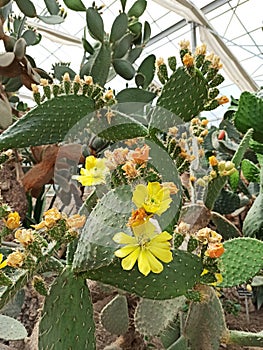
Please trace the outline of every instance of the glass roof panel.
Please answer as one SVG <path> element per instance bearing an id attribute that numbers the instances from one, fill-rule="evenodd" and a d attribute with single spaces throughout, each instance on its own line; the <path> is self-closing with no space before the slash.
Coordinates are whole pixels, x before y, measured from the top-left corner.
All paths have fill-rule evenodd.
<path id="1" fill-rule="evenodd" d="M 262 0 L 192 0 L 192 4 L 204 10 L 207 18 L 229 48 L 238 58 L 246 70 L 258 84 L 262 86 L 263 76 L 263 59 L 262 52 L 263 48 L 262 31 Z M 50 72 L 52 64 L 62 61 L 71 62 L 71 68 L 78 73 L 83 54 L 81 42 L 77 43 L 76 39 L 81 40 L 86 23 L 85 13 L 68 10 L 65 22 L 59 25 L 52 26 L 35 19 L 29 21 L 48 29 L 51 33 L 51 37 L 44 32 L 41 32 L 43 39 L 37 47 L 28 47 L 27 51 L 35 60 L 38 66 Z M 192 40 L 191 25 L 176 13 L 171 11 L 152 0 L 148 0 L 148 7 L 141 20 L 146 20 L 151 24 L 152 32 L 152 37 L 139 62 L 149 53 L 154 53 L 157 57 L 161 56 L 167 58 L 171 55 L 178 54 L 178 43 L 184 39 Z M 105 2 L 101 0 L 96 0 L 97 5 L 107 4 L 102 11 L 106 29 L 109 32 L 112 23 L 121 6 L 119 0 L 109 0 Z M 229 94 L 230 90 L 237 98 L 241 91 L 227 77 L 222 86 L 222 93 Z M 43 14 L 44 0 L 35 0 L 34 4 L 39 14 Z M 60 33 L 67 36 L 62 41 L 55 37 L 52 32 Z M 91 6 L 92 0 L 82 0 L 87 7 Z M 127 0 L 127 9 L 133 4 L 135 0 Z M 198 27 L 196 33 L 197 44 L 200 43 Z M 121 84 L 126 84 L 124 80 L 120 79 Z M 70 41 L 73 37 L 75 42 Z"/>

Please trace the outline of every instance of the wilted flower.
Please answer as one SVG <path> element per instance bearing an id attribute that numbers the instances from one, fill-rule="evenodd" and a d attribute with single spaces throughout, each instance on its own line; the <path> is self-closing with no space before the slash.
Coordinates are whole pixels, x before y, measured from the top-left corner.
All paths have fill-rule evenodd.
<path id="1" fill-rule="evenodd" d="M 86 219 L 85 215 L 84 215 L 75 214 L 70 217 L 66 219 L 66 222 L 69 227 L 69 228 L 74 229 L 78 229 L 83 227 L 86 221 Z"/>
<path id="2" fill-rule="evenodd" d="M 33 227 L 37 230 L 44 228 L 50 228 L 54 226 L 62 217 L 62 215 L 57 208 L 52 208 L 45 212 L 44 213 L 44 220 L 40 222 L 41 223 L 34 225 L 30 225 Z"/>
<path id="3" fill-rule="evenodd" d="M 31 229 L 20 229 L 15 232 L 15 239 L 24 246 L 26 247 L 27 246 L 34 241 L 35 238 Z"/>
<path id="4" fill-rule="evenodd" d="M 136 169 L 136 164 L 131 161 L 127 161 L 122 167 L 123 172 L 124 171 L 127 178 L 134 178 L 138 176 L 139 172 L 137 168 Z"/>
<path id="5" fill-rule="evenodd" d="M 131 152 L 131 157 L 134 161 L 137 164 L 141 164 L 145 162 L 149 159 L 149 154 L 150 148 L 146 143 L 144 146 L 140 148 L 136 148 L 135 150 Z"/>
<path id="6" fill-rule="evenodd" d="M 7 256 L 7 260 L 6 261 L 8 266 L 15 268 L 18 268 L 22 266 L 25 258 L 25 256 L 22 252 L 18 251 L 15 251 Z"/>

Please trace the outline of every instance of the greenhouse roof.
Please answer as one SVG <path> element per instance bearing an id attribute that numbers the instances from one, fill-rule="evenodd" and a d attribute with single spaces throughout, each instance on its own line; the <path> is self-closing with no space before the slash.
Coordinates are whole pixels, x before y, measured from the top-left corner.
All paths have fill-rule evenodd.
<path id="1" fill-rule="evenodd" d="M 223 63 L 225 80 L 221 87 L 221 92 L 228 96 L 238 97 L 241 91 L 245 90 L 254 91 L 262 85 L 263 75 L 263 61 L 262 50 L 263 44 L 262 35 L 262 2 L 258 0 L 197 0 L 193 1 L 185 0 L 148 0 L 147 8 L 142 18 L 150 23 L 152 31 L 151 38 L 140 60 L 150 53 L 154 53 L 158 57 L 167 58 L 172 55 L 178 55 L 179 43 L 182 39 L 190 40 L 192 47 L 203 42 L 207 43 L 209 51 L 212 51 L 219 55 Z M 67 9 L 67 17 L 63 23 L 56 25 L 48 25 L 37 19 L 33 19 L 28 23 L 35 26 L 42 36 L 42 40 L 37 47 L 29 47 L 27 52 L 34 58 L 38 66 L 50 73 L 52 65 L 59 62 L 71 62 L 70 67 L 78 73 L 83 56 L 82 40 L 86 23 L 85 12 L 78 12 Z M 95 5 L 107 5 L 102 9 L 106 30 L 110 29 L 112 23 L 121 8 L 119 0 L 113 0 L 106 2 L 98 0 Z M 44 14 L 44 4 L 43 0 L 34 1 L 38 14 Z M 221 118 L 220 109 L 217 109 L 214 116 L 217 119 Z M 91 6 L 91 1 L 84 1 L 85 6 Z M 128 5 L 134 2 L 128 0 Z M 125 84 L 124 80 L 118 84 Z"/>

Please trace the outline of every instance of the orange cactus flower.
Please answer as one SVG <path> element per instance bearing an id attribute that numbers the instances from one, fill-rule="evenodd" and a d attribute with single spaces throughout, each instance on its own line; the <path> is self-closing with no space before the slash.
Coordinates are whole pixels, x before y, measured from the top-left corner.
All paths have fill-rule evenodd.
<path id="1" fill-rule="evenodd" d="M 222 243 L 216 243 L 214 244 L 210 244 L 206 252 L 207 255 L 211 258 L 218 258 L 223 254 L 225 250 Z"/>

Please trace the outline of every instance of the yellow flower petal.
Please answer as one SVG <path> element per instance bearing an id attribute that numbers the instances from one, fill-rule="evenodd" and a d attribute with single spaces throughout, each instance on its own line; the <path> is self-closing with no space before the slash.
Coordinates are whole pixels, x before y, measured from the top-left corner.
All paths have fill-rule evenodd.
<path id="1" fill-rule="evenodd" d="M 145 185 L 141 184 L 140 184 L 138 185 L 137 185 L 134 192 L 133 191 L 133 196 L 132 200 L 136 206 L 137 208 L 141 208 L 147 197 L 147 189 Z"/>
<path id="2" fill-rule="evenodd" d="M 166 263 L 167 263 L 171 262 L 173 258 L 172 253 L 169 248 L 164 249 L 160 248 L 159 247 L 158 245 L 148 246 L 149 251 L 160 260 Z"/>
<path id="3" fill-rule="evenodd" d="M 155 214 L 160 215 L 168 209 L 172 200 L 170 197 L 170 192 L 168 188 L 164 187 L 158 182 L 149 182 L 147 186 L 141 184 L 136 186 L 133 196 L 133 201 L 138 208 L 143 207 L 146 212 Z"/>
<path id="4" fill-rule="evenodd" d="M 150 273 L 151 269 L 151 267 L 148 258 L 148 252 L 144 249 L 143 248 L 140 252 L 138 259 L 138 268 L 140 272 L 146 276 Z"/>
<path id="5" fill-rule="evenodd" d="M 0 253 L 0 269 L 4 268 L 7 264 L 7 263 L 6 259 L 5 261 L 1 261 L 3 260 L 3 254 Z"/>
<path id="6" fill-rule="evenodd" d="M 0 265 L 0 269 L 4 268 L 7 264 L 7 260 L 3 261 Z"/>
<path id="7" fill-rule="evenodd" d="M 163 200 L 160 205 L 158 210 L 155 211 L 155 214 L 159 215 L 159 216 L 163 213 L 169 208 L 170 204 L 172 201 L 172 200 L 170 197 L 169 199 Z"/>
<path id="8" fill-rule="evenodd" d="M 118 232 L 120 233 L 115 234 L 113 238 L 113 239 L 116 243 L 123 244 L 136 244 L 137 242 L 136 238 L 134 237 L 132 237 L 127 234 L 123 232 Z"/>
<path id="9" fill-rule="evenodd" d="M 115 256 L 120 257 L 118 258 L 123 258 L 130 254 L 131 253 L 138 248 L 138 244 L 133 244 L 135 245 L 128 245 L 119 249 L 116 251 L 115 252 Z"/>
<path id="10" fill-rule="evenodd" d="M 163 266 L 160 261 L 156 259 L 154 255 L 149 251 L 147 251 L 147 256 L 150 266 L 152 272 L 157 273 L 161 273 L 163 270 Z"/>
<path id="11" fill-rule="evenodd" d="M 151 222 L 149 221 L 147 221 L 142 224 L 137 226 L 132 227 L 133 232 L 137 239 L 140 237 L 146 237 L 150 239 L 151 237 L 155 235 L 156 226 Z"/>
<path id="12" fill-rule="evenodd" d="M 172 239 L 172 235 L 167 232 L 168 231 L 164 231 L 154 237 L 152 240 L 152 242 L 165 242 Z"/>
<path id="13" fill-rule="evenodd" d="M 85 165 L 85 169 L 89 169 L 88 170 L 95 167 L 96 163 L 96 159 L 97 160 L 94 156 L 88 156 L 87 158 L 86 156 Z"/>
<path id="14" fill-rule="evenodd" d="M 140 247 L 137 247 L 134 251 L 125 258 L 123 259 L 121 264 L 123 269 L 126 270 L 131 270 L 135 264 L 137 260 L 140 253 Z"/>

